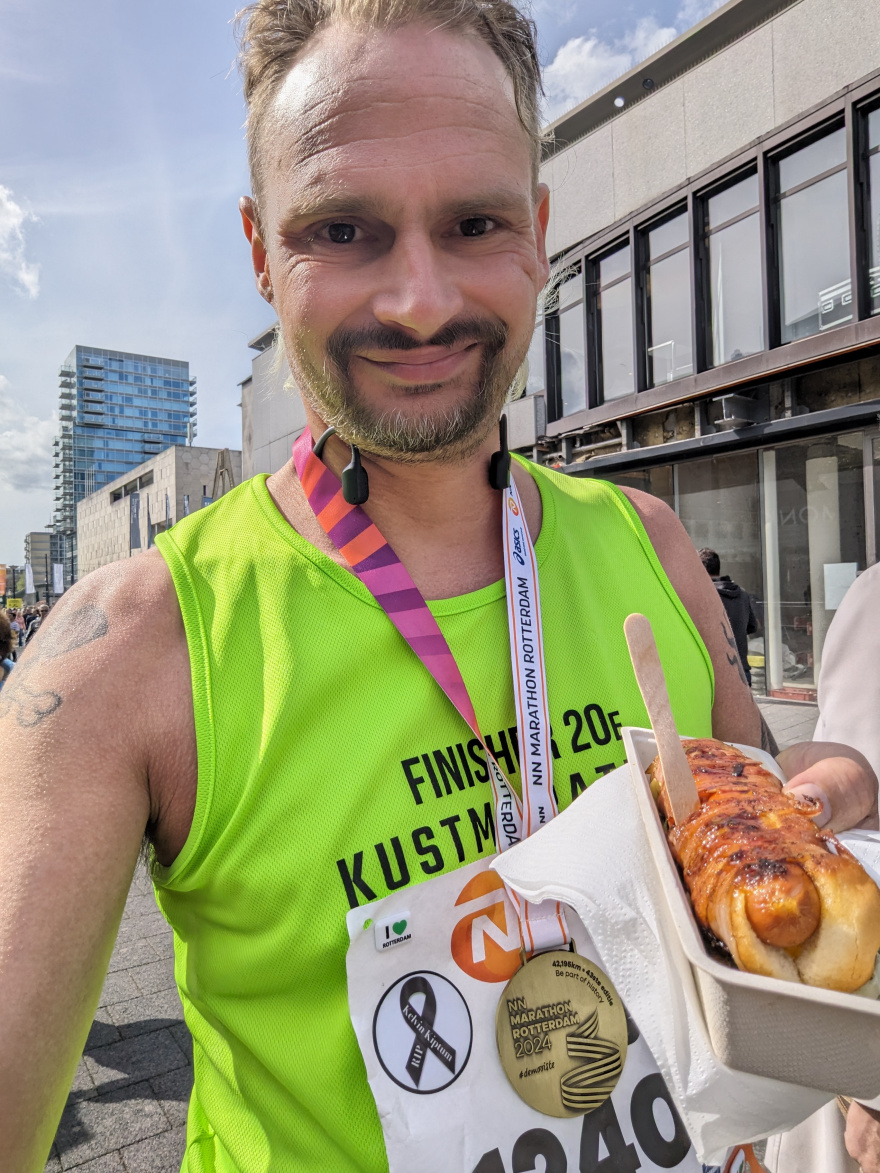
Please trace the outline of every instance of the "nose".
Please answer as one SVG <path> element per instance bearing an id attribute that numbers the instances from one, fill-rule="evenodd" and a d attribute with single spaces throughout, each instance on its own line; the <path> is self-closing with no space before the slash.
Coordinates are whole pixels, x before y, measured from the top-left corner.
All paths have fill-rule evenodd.
<path id="1" fill-rule="evenodd" d="M 464 299 L 455 278 L 451 257 L 443 255 L 427 233 L 398 234 L 385 259 L 382 286 L 372 299 L 372 313 L 381 324 L 405 329 L 426 341 L 463 310 Z"/>

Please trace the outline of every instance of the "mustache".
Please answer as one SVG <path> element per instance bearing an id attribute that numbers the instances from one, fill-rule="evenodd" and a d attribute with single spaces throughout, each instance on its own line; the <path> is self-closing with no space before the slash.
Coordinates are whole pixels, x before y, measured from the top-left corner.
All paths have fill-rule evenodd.
<path id="1" fill-rule="evenodd" d="M 327 343 L 326 352 L 329 359 L 342 371 L 347 371 L 353 353 L 360 349 L 411 351 L 427 346 L 448 348 L 460 343 L 477 344 L 486 346 L 486 357 L 489 361 L 505 347 L 509 331 L 504 323 L 473 316 L 456 319 L 446 324 L 427 341 L 415 339 L 401 330 L 380 325 L 362 328 L 340 328 L 332 334 Z"/>

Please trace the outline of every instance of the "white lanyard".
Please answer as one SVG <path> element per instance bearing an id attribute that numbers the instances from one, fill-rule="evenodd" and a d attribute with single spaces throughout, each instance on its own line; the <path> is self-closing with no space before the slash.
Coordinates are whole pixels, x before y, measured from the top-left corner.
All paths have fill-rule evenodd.
<path id="1" fill-rule="evenodd" d="M 503 493 L 503 533 L 506 597 L 522 788 L 522 808 L 516 812 L 520 822 L 519 839 L 532 834 L 558 814 L 553 785 L 551 742 L 536 555 L 517 488 L 511 476 L 510 486 Z M 546 901 L 539 904 L 523 901 L 509 888 L 507 892 L 519 915 L 524 947 L 530 954 L 568 945 L 571 938 L 565 921 L 564 906 L 554 901 Z M 503 799 L 495 790 L 493 771 L 493 793 L 495 797 L 497 826 L 506 814 L 501 805 Z M 503 851 L 512 844 L 498 832 L 498 847 Z M 494 760 L 487 751 L 487 760 Z"/>

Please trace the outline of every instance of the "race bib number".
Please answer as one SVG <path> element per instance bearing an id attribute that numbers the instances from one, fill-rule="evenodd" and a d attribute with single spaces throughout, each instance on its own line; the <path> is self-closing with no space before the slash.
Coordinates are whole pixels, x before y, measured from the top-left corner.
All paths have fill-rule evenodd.
<path id="1" fill-rule="evenodd" d="M 525 1104 L 506 1077 L 498 1056 L 495 1031 L 496 1009 L 506 984 L 521 965 L 518 922 L 498 875 L 483 860 L 348 913 L 350 944 L 347 959 L 349 1008 L 383 1129 L 391 1173 L 530 1173 L 629 1173 L 669 1169 L 698 1173 L 702 1170 L 657 1066 L 636 1025 L 627 1016 L 626 1060 L 611 1097 L 588 1115 L 561 1118 L 544 1115 Z M 523 1030 L 518 1038 L 513 1080 L 528 1081 L 553 1069 L 560 1043 L 553 1023 L 566 1021 L 566 968 L 560 967 L 559 993 L 547 1014 L 536 1013 L 547 1029 Z M 601 967 L 601 961 L 581 921 L 568 909 L 567 916 L 578 954 Z"/>

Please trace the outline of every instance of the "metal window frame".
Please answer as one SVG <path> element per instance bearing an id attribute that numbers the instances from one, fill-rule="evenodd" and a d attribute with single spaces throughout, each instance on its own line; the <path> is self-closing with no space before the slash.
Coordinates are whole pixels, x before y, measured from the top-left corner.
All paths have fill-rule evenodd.
<path id="1" fill-rule="evenodd" d="M 590 366 L 588 370 L 589 407 L 594 408 L 616 400 L 605 400 L 602 334 L 602 319 L 600 303 L 602 293 L 626 281 L 630 281 L 631 301 L 631 319 L 635 344 L 635 308 L 632 301 L 633 288 L 635 283 L 633 272 L 633 244 L 630 232 L 625 236 L 619 236 L 615 242 L 600 252 L 591 254 L 585 258 L 585 272 L 593 279 L 587 282 L 587 313 L 588 343 L 590 347 Z M 602 286 L 600 271 L 601 263 L 611 255 L 626 248 L 630 249 L 630 267 L 628 272 Z M 633 365 L 634 391 L 637 386 L 637 367 Z"/>
<path id="2" fill-rule="evenodd" d="M 765 172 L 765 206 L 764 211 L 768 232 L 767 276 L 769 287 L 764 293 L 768 300 L 771 332 L 768 342 L 769 350 L 791 345 L 803 339 L 783 340 L 782 304 L 782 258 L 781 213 L 782 199 L 819 182 L 830 175 L 839 173 L 847 167 L 851 152 L 848 138 L 846 142 L 847 157 L 844 162 L 782 192 L 779 185 L 779 163 L 836 130 L 845 127 L 846 105 L 835 101 L 832 110 L 825 112 L 825 116 L 812 118 L 800 132 L 768 147 L 762 152 Z"/>
<path id="3" fill-rule="evenodd" d="M 760 227 L 762 222 L 761 173 L 756 164 L 749 164 L 744 168 L 732 173 L 724 180 L 702 190 L 694 195 L 695 237 L 695 267 L 696 271 L 695 292 L 695 336 L 697 340 L 698 372 L 715 369 L 724 363 L 715 363 L 712 323 L 711 260 L 711 239 L 730 227 L 754 216 L 759 216 L 759 261 L 762 284 L 764 279 L 765 239 Z M 709 223 L 708 206 L 710 199 L 754 176 L 757 178 L 758 198 L 754 206 L 713 227 Z M 762 312 L 762 324 L 766 349 L 766 329 Z"/>
<path id="4" fill-rule="evenodd" d="M 871 197 L 869 176 L 871 155 L 880 154 L 880 146 L 870 150 L 868 143 L 867 122 L 870 114 L 880 111 L 880 93 L 874 92 L 865 100 L 852 102 L 848 108 L 851 154 L 849 173 L 851 260 L 854 271 L 854 289 L 859 320 L 872 317 L 869 271 L 871 260 Z M 880 190 L 875 196 L 880 206 Z"/>
<path id="5" fill-rule="evenodd" d="M 653 361 L 651 354 L 653 343 L 651 315 L 650 271 L 652 267 L 687 249 L 690 257 L 689 272 L 689 287 L 691 302 L 690 320 L 692 355 L 695 349 L 693 314 L 694 300 L 693 224 L 693 209 L 692 194 L 689 190 L 684 198 L 672 203 L 663 213 L 637 226 L 637 234 L 639 241 L 639 262 L 642 275 L 641 288 L 642 307 L 640 349 L 643 356 L 643 365 L 636 391 L 655 390 L 658 385 L 653 380 Z M 655 257 L 650 256 L 648 239 L 651 231 L 679 217 L 686 217 L 687 237 L 685 242 Z M 660 386 L 666 386 L 678 380 L 670 380 Z"/>

